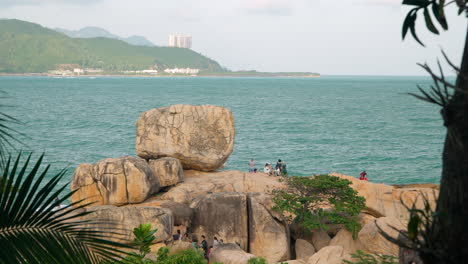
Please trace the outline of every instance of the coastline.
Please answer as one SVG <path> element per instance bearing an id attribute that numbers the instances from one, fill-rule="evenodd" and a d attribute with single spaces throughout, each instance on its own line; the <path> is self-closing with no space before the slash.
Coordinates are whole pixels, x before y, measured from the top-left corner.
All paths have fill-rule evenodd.
<path id="1" fill-rule="evenodd" d="M 200 75 L 137 75 L 115 74 L 106 74 L 68 75 L 56 75 L 45 73 L 0 73 L 0 76 L 7 76 L 14 77 L 12 76 L 35 77 L 51 77 L 64 78 L 87 77 L 134 77 L 155 78 L 162 77 L 160 78 L 169 77 L 211 77 L 234 78 L 258 77 L 271 78 L 320 78 L 322 75 L 306 75 L 302 76 L 290 75 L 230 75 L 222 74 L 218 75 L 214 74 Z"/>

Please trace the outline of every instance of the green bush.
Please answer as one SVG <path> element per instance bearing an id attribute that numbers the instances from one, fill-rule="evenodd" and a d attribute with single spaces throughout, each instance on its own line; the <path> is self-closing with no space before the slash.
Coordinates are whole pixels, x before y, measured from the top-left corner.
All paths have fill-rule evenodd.
<path id="1" fill-rule="evenodd" d="M 249 259 L 247 264 L 267 264 L 267 262 L 264 258 L 258 257 L 253 257 Z"/>
<path id="2" fill-rule="evenodd" d="M 344 260 L 343 263 L 350 264 L 398 264 L 398 258 L 395 257 L 390 255 L 380 255 L 378 254 L 374 255 L 365 253 L 361 250 L 357 250 L 356 253 L 351 254 L 351 256 L 354 260 L 352 261 Z"/>
<path id="3" fill-rule="evenodd" d="M 294 222 L 308 230 L 323 229 L 327 230 L 329 224 L 344 224 L 345 228 L 351 232 L 355 239 L 361 227 L 358 217 L 361 210 L 365 208 L 365 198 L 358 196 L 356 191 L 350 187 L 351 181 L 334 176 L 324 175 L 319 175 L 312 177 L 285 177 L 281 180 L 286 183 L 287 188 L 273 191 L 275 204 L 274 209 L 280 212 L 288 212 L 288 215 L 294 215 L 294 218 L 288 217 L 290 223 Z"/>

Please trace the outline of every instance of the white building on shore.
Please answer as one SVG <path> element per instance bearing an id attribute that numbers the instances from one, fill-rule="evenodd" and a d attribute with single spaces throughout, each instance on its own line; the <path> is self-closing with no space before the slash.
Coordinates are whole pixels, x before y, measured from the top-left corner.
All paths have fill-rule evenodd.
<path id="1" fill-rule="evenodd" d="M 199 73 L 199 69 L 187 68 L 176 68 L 170 69 L 168 68 L 164 70 L 165 73 L 172 74 L 182 74 L 193 75 L 197 75 Z"/>
<path id="2" fill-rule="evenodd" d="M 173 34 L 169 35 L 169 43 L 168 43 L 170 47 L 173 47 L 186 48 L 190 49 L 192 45 L 192 37 L 188 35 L 184 35 Z"/>

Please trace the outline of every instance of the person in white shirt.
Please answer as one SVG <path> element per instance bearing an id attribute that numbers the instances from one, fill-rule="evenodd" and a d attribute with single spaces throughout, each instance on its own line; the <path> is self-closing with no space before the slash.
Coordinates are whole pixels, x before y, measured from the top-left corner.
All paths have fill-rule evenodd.
<path id="1" fill-rule="evenodd" d="M 264 173 L 268 174 L 269 176 L 271 173 L 271 165 L 268 163 L 266 163 L 264 169 Z"/>

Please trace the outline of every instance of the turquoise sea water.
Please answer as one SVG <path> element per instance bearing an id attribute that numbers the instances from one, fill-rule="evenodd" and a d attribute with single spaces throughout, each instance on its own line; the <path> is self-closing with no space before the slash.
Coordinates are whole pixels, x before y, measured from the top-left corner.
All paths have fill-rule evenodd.
<path id="1" fill-rule="evenodd" d="M 256 159 L 259 170 L 267 161 L 274 162 L 279 158 L 285 160 L 291 175 L 308 175 L 335 171 L 357 176 L 361 170 L 366 170 L 371 181 L 390 183 L 438 182 L 440 178 L 442 148 L 445 131 L 437 108 L 405 94 L 416 91 L 416 84 L 427 85 L 431 82 L 425 77 L 332 77 L 310 78 L 135 78 L 103 77 L 96 78 L 0 77 L 0 89 L 8 93 L 8 98 L 2 103 L 15 106 L 3 110 L 23 121 L 26 125 L 17 127 L 28 136 L 22 149 L 46 154 L 46 161 L 52 165 L 52 173 L 68 166 L 66 181 L 71 180 L 74 169 L 81 162 L 95 162 L 103 158 L 135 154 L 135 123 L 140 113 L 149 109 L 174 104 L 212 104 L 228 107 L 234 114 L 236 129 L 235 148 L 227 163 L 226 170 L 247 170 L 247 163 L 250 158 Z"/>

